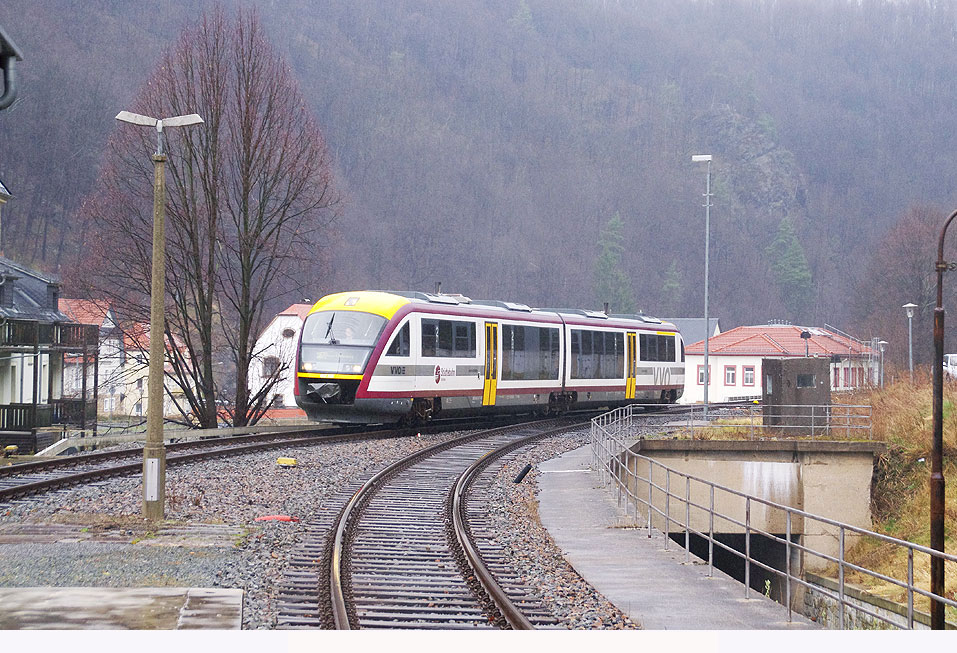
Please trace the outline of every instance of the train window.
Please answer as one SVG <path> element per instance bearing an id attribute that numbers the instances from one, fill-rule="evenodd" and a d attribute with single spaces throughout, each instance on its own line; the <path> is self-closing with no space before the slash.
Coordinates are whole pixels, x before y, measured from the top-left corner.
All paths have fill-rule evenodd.
<path id="1" fill-rule="evenodd" d="M 585 379 L 601 379 L 622 378 L 624 374 L 624 334 L 601 331 L 571 330 L 571 337 L 571 374 L 572 378 Z"/>
<path id="2" fill-rule="evenodd" d="M 546 328 L 503 324 L 502 329 L 502 380 L 534 380 L 557 379 L 559 375 L 559 331 L 555 328 Z"/>
<path id="3" fill-rule="evenodd" d="M 672 335 L 648 334 L 640 334 L 639 339 L 639 358 L 641 361 L 656 362 L 673 362 L 677 360 L 676 355 L 676 337 Z M 682 342 L 681 349 L 681 360 L 684 360 L 684 347 Z"/>
<path id="4" fill-rule="evenodd" d="M 303 327 L 302 336 L 302 344 L 309 344 L 365 346 L 370 347 L 374 345 L 378 339 L 386 320 L 380 316 L 354 311 L 328 311 L 311 314 L 307 317 Z"/>
<path id="5" fill-rule="evenodd" d="M 422 356 L 474 358 L 476 354 L 476 326 L 474 322 L 464 322 L 445 320 L 422 319 Z"/>
<path id="6" fill-rule="evenodd" d="M 406 357 L 410 355 L 410 323 L 406 322 L 396 334 L 393 339 L 392 343 L 386 355 L 393 356 Z"/>

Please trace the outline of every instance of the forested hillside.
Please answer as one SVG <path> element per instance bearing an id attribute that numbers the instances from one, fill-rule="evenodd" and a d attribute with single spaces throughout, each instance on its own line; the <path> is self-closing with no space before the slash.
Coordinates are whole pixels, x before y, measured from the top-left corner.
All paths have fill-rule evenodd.
<path id="1" fill-rule="evenodd" d="M 254 4 L 273 43 L 284 53 L 335 157 L 338 186 L 345 196 L 336 238 L 326 244 L 327 273 L 307 282 L 307 296 L 353 287 L 431 289 L 438 280 L 446 291 L 546 305 L 600 306 L 595 275 L 601 231 L 619 215 L 623 264 L 638 309 L 657 314 L 696 315 L 702 308 L 705 168 L 690 159 L 701 152 L 714 155 L 711 249 L 711 311 L 725 326 L 779 319 L 844 327 L 865 338 L 876 334 L 875 307 L 856 291 L 867 274 L 896 274 L 873 261 L 882 238 L 916 203 L 950 208 L 957 199 L 957 48 L 957 11 L 953 2 L 714 0 L 497 0 L 466 2 L 264 0 Z M 93 189 L 116 112 L 128 106 L 184 24 L 210 4 L 185 0 L 141 3 L 7 0 L 0 8 L 0 22 L 26 55 L 18 70 L 24 89 L 21 101 L 0 116 L 0 176 L 16 197 L 4 210 L 3 251 L 10 256 L 69 277 L 84 224 L 80 203 Z"/>

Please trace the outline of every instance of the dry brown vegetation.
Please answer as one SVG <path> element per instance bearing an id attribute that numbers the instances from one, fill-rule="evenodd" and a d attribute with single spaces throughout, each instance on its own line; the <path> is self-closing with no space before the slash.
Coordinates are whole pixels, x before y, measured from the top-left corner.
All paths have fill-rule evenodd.
<path id="1" fill-rule="evenodd" d="M 925 546 L 930 542 L 930 500 L 929 485 L 932 444 L 932 383 L 929 373 L 917 374 L 913 385 L 904 380 L 847 397 L 845 401 L 873 405 L 873 438 L 887 444 L 887 451 L 875 462 L 875 475 L 872 487 L 873 529 L 878 532 Z M 957 383 L 948 382 L 944 384 L 943 411 L 943 444 L 945 487 L 945 551 L 954 554 L 957 529 L 957 390 Z M 864 540 L 851 553 L 853 561 L 897 579 L 907 579 L 907 551 L 901 548 L 886 546 L 874 540 Z M 871 592 L 892 600 L 906 601 L 905 591 L 855 573 L 850 580 Z M 915 580 L 919 587 L 929 588 L 929 556 L 916 555 L 914 562 Z M 957 599 L 957 564 L 945 564 L 947 595 Z M 948 621 L 957 618 L 957 610 L 948 609 Z M 917 605 L 926 611 L 927 600 L 918 600 Z"/>

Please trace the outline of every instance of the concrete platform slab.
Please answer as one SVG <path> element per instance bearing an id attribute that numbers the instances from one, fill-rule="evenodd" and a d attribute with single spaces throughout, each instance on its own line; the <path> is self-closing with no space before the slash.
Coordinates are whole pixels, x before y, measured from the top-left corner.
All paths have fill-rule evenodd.
<path id="1" fill-rule="evenodd" d="M 93 630 L 116 629 L 129 630 L 242 629 L 243 590 L 237 589 L 213 588 L 157 588 L 37 587 L 33 588 L 0 588 L 0 630 Z"/>
<path id="2" fill-rule="evenodd" d="M 709 578 L 707 563 L 691 555 L 692 564 L 685 563 L 685 552 L 672 542 L 666 551 L 664 535 L 655 531 L 650 539 L 647 529 L 633 527 L 633 519 L 617 506 L 610 491 L 602 487 L 596 473 L 590 471 L 591 453 L 587 445 L 539 465 L 539 516 L 568 561 L 593 587 L 645 629 L 716 630 L 816 629 L 821 627 L 794 612 L 789 623 L 785 607 L 752 590 L 750 599 L 744 599 L 744 585 L 718 570 Z"/>

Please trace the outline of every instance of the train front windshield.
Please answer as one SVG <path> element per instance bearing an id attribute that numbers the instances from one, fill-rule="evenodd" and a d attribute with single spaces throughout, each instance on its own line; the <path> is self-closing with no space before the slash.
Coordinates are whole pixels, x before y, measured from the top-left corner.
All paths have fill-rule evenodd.
<path id="1" fill-rule="evenodd" d="M 361 374 L 375 345 L 381 334 L 387 320 L 380 316 L 354 311 L 325 311 L 308 315 L 303 326 L 300 355 L 300 371 L 307 373 L 344 374 Z"/>

